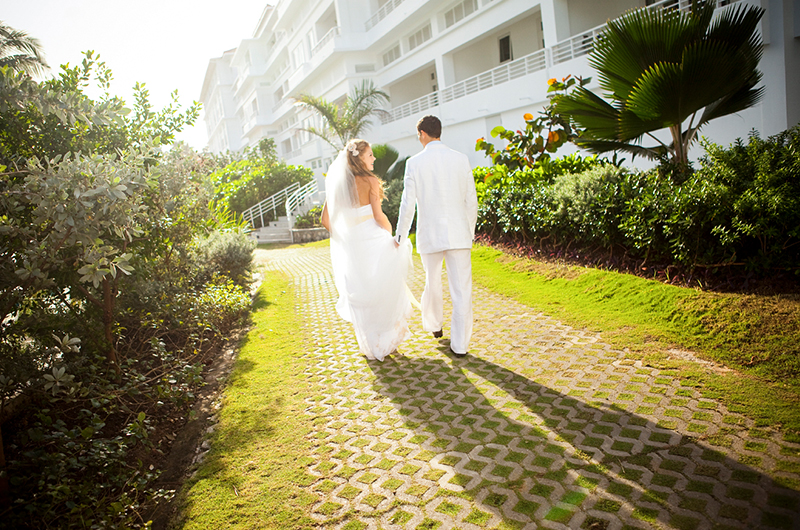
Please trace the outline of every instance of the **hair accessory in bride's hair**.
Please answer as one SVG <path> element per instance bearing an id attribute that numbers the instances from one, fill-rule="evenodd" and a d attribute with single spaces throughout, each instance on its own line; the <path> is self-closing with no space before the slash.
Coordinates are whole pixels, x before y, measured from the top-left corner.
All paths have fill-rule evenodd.
<path id="1" fill-rule="evenodd" d="M 357 157 L 359 154 L 356 144 L 352 143 L 347 146 L 347 150 L 353 155 L 351 156 Z"/>

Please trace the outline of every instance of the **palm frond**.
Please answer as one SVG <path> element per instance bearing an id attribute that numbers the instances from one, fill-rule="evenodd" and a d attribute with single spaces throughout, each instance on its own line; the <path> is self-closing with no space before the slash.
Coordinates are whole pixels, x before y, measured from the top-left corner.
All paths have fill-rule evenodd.
<path id="1" fill-rule="evenodd" d="M 556 105 L 556 113 L 570 115 L 581 127 L 591 128 L 594 136 L 602 138 L 616 139 L 616 124 L 619 117 L 619 110 L 591 91 L 583 87 L 576 87 L 572 94 L 568 94 L 558 98 Z"/>
<path id="2" fill-rule="evenodd" d="M 44 73 L 49 67 L 46 62 L 40 41 L 24 32 L 15 29 L 0 22 L 0 65 L 9 67 L 13 70 L 27 73 L 32 76 Z"/>
<path id="3" fill-rule="evenodd" d="M 580 147 L 588 150 L 593 153 L 600 154 L 610 152 L 624 152 L 632 154 L 634 156 L 640 156 L 652 160 L 661 160 L 667 155 L 667 150 L 664 146 L 644 147 L 634 143 L 609 140 L 600 140 L 583 138 L 579 138 L 574 142 Z"/>
<path id="4" fill-rule="evenodd" d="M 757 29 L 764 10 L 747 4 L 723 10 L 714 19 L 716 2 L 708 0 L 696 0 L 689 13 L 666 9 L 642 9 L 631 11 L 608 23 L 607 30 L 596 40 L 589 64 L 597 69 L 600 87 L 607 92 L 610 103 L 581 87 L 556 105 L 557 111 L 570 116 L 586 130 L 580 142 L 595 149 L 623 150 L 619 142 L 635 143 L 650 132 L 669 127 L 676 144 L 655 150 L 669 149 L 682 163 L 698 129 L 711 119 L 742 110 L 758 102 L 763 90 L 755 88 L 762 78 L 758 68 L 763 48 Z M 685 132 L 680 131 L 681 124 L 701 111 L 700 120 Z M 654 152 L 653 148 L 635 147 L 638 154 L 644 149 Z"/>

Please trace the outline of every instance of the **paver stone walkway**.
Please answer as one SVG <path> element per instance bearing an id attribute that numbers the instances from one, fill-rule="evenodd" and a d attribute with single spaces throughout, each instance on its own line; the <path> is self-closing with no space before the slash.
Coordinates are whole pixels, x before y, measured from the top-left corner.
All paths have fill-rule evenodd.
<path id="1" fill-rule="evenodd" d="M 411 323 L 412 338 L 403 344 L 399 354 L 379 363 L 360 356 L 351 326 L 338 317 L 328 248 L 293 248 L 257 251 L 262 266 L 289 274 L 297 289 L 296 309 L 303 315 L 314 349 L 307 354 L 309 377 L 321 390 L 307 405 L 316 427 L 312 437 L 315 448 L 307 471 L 318 479 L 307 488 L 319 497 L 312 514 L 324 529 L 485 529 L 502 528 L 595 529 L 671 528 L 695 530 L 758 528 L 800 528 L 800 444 L 785 442 L 779 433 L 761 427 L 682 384 L 679 378 L 626 358 L 626 354 L 607 345 L 598 333 L 572 328 L 516 302 L 475 285 L 474 291 L 475 331 L 467 358 L 449 356 L 447 339 L 436 339 L 422 330 L 418 312 Z M 417 297 L 422 292 L 424 277 L 418 261 L 410 286 Z"/>

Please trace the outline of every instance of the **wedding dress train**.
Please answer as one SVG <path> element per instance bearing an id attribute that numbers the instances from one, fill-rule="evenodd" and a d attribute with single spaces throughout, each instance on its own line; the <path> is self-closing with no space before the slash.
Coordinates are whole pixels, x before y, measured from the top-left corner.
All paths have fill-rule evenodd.
<path id="1" fill-rule="evenodd" d="M 396 349 L 410 334 L 407 323 L 412 310 L 406 279 L 411 265 L 411 246 L 409 241 L 397 248 L 390 233 L 378 225 L 374 218 L 370 204 L 355 208 L 349 208 L 342 213 L 342 222 L 348 227 L 343 238 L 334 230 L 331 240 L 331 255 L 336 286 L 339 293 L 336 309 L 342 318 L 352 323 L 360 350 L 367 358 L 382 360 Z"/>

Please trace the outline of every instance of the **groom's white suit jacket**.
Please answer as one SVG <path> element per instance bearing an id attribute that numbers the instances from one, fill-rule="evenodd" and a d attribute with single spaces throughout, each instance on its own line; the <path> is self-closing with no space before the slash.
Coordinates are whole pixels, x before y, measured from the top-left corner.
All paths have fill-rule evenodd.
<path id="1" fill-rule="evenodd" d="M 471 249 L 475 231 L 478 207 L 475 186 L 467 156 L 451 149 L 439 141 L 430 141 L 420 153 L 408 159 L 405 172 L 403 193 L 400 206 L 396 234 L 401 237 L 407 237 L 414 217 L 415 208 L 417 212 L 416 248 L 421 255 L 452 249 Z"/>

